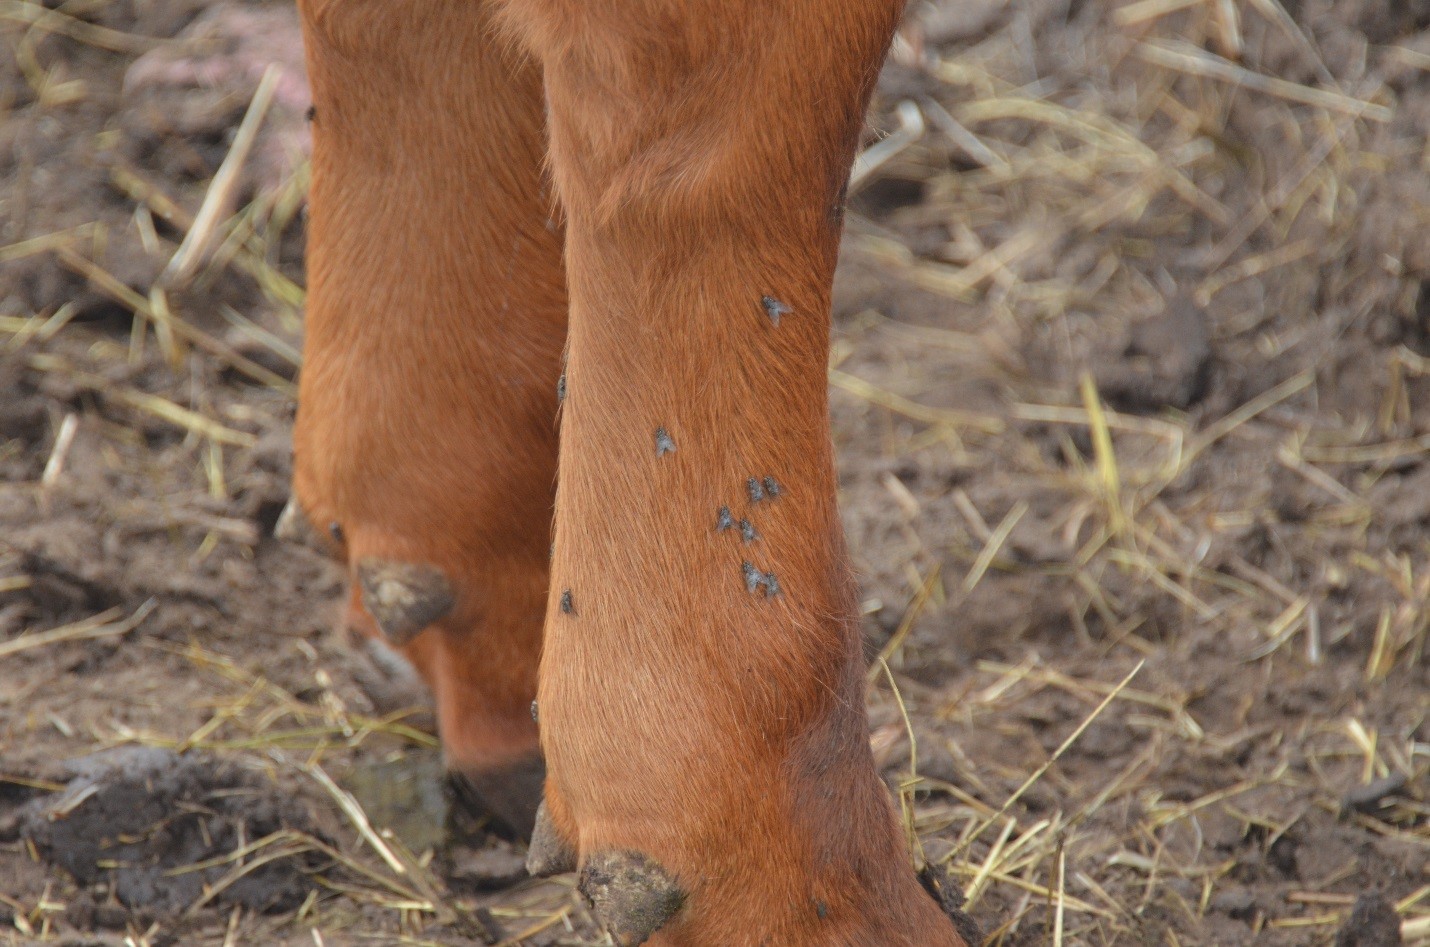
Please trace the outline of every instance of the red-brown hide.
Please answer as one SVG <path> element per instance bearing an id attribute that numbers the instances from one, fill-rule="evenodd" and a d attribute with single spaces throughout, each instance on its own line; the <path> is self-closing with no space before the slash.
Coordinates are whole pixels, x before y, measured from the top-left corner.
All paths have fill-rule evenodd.
<path id="1" fill-rule="evenodd" d="M 901 4 L 875 0 L 303 0 L 315 109 L 308 329 L 295 444 L 295 498 L 318 529 L 338 523 L 350 564 L 374 560 L 433 566 L 452 583 L 454 606 L 402 648 L 434 689 L 447 757 L 516 825 L 538 801 L 519 776 L 535 772 L 536 729 L 528 712 L 545 621 L 538 690 L 549 833 L 583 865 L 582 888 L 620 941 L 672 945 L 894 945 L 950 947 L 964 943 L 915 879 L 901 832 L 869 751 L 855 598 L 837 514 L 825 375 L 841 199 L 869 93 Z M 624 902 L 623 869 L 660 905 L 654 928 Z M 377 635 L 370 602 L 354 592 L 354 622 Z M 557 470 L 557 388 L 565 354 Z"/>

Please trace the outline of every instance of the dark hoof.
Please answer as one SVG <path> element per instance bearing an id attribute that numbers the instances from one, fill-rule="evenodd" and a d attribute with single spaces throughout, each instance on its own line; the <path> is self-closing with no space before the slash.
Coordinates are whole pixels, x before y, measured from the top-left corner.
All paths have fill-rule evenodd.
<path id="1" fill-rule="evenodd" d="M 450 774 L 450 781 L 458 801 L 472 813 L 490 817 L 497 834 L 513 839 L 527 840 L 532 838 L 536 822 L 538 807 L 542 801 L 545 778 L 544 760 L 538 752 L 505 765 L 480 769 L 472 768 L 454 769 Z"/>
<path id="2" fill-rule="evenodd" d="M 333 537 L 315 528 L 301 509 L 296 500 L 290 498 L 280 514 L 274 528 L 274 536 L 283 541 L 301 545 L 332 559 L 341 561 L 343 557 L 341 546 Z"/>
<path id="3" fill-rule="evenodd" d="M 985 937 L 980 927 L 971 916 L 962 910 L 966 899 L 961 889 L 945 874 L 935 869 L 932 864 L 927 864 L 917 875 L 922 886 L 939 905 L 952 923 L 957 933 L 969 947 L 978 947 L 984 942 Z"/>
<path id="4" fill-rule="evenodd" d="M 444 573 L 433 566 L 368 557 L 357 561 L 356 573 L 363 606 L 373 618 L 385 637 L 396 645 L 405 645 L 431 624 L 448 614 L 455 603 L 455 595 L 452 585 Z"/>
<path id="5" fill-rule="evenodd" d="M 685 893 L 666 870 L 640 852 L 607 850 L 587 857 L 580 871 L 578 889 L 598 921 L 620 947 L 637 947 L 668 922 L 684 903 Z"/>
<path id="6" fill-rule="evenodd" d="M 537 809 L 526 862 L 527 871 L 533 877 L 544 877 L 576 871 L 577 863 L 575 851 L 557 832 L 549 817 L 544 801 Z"/>

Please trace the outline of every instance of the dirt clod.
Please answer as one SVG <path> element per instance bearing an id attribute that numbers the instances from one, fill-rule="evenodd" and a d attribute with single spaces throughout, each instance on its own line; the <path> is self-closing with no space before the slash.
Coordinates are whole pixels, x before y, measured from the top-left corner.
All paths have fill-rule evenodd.
<path id="1" fill-rule="evenodd" d="M 300 857 L 278 859 L 240 873 L 241 859 L 228 860 L 241 847 L 284 830 L 307 831 L 312 827 L 306 812 L 262 779 L 234 765 L 199 754 L 179 754 L 156 748 L 129 747 L 82 758 L 71 765 L 73 776 L 62 792 L 29 804 L 20 829 L 46 859 L 63 868 L 81 884 L 109 883 L 122 905 L 163 913 L 176 912 L 193 904 L 210 888 L 224 882 L 216 897 L 220 903 L 237 904 L 257 911 L 282 911 L 298 905 L 313 886 L 305 872 L 313 863 Z M 218 862 L 203 868 L 196 865 L 213 860 Z"/>
<path id="2" fill-rule="evenodd" d="M 1348 918 L 1337 934 L 1334 947 L 1399 947 L 1402 943 L 1400 918 L 1392 903 L 1381 894 L 1367 892 L 1357 899 Z"/>
<path id="3" fill-rule="evenodd" d="M 1356 812 L 1373 814 L 1381 808 L 1385 798 L 1402 790 L 1409 784 L 1409 777 L 1401 771 L 1350 790 L 1342 799 L 1342 812 Z"/>

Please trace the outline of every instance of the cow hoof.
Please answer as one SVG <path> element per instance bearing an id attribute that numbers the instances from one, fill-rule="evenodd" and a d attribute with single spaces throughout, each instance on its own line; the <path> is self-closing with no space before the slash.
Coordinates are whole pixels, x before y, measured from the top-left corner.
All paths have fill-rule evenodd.
<path id="1" fill-rule="evenodd" d="M 609 850 L 588 856 L 581 868 L 578 889 L 598 921 L 620 947 L 634 947 L 643 943 L 666 923 L 683 905 L 686 895 L 670 874 L 648 857 L 638 852 Z"/>
<path id="2" fill-rule="evenodd" d="M 274 536 L 283 541 L 303 546 L 338 561 L 343 558 L 340 546 L 336 539 L 316 529 L 305 515 L 295 499 L 290 499 L 283 509 L 274 527 Z"/>
<path id="3" fill-rule="evenodd" d="M 947 874 L 939 871 L 931 864 L 927 864 L 918 872 L 918 880 L 925 890 L 941 908 L 965 943 L 971 947 L 982 944 L 985 939 L 981 928 L 973 918 L 963 910 L 966 899 L 961 889 Z"/>
<path id="4" fill-rule="evenodd" d="M 448 777 L 454 792 L 472 814 L 490 816 L 499 835 L 525 840 L 533 838 L 546 775 L 544 760 L 538 750 L 505 764 L 478 768 L 468 766 L 454 765 Z"/>
<path id="5" fill-rule="evenodd" d="M 362 603 L 387 639 L 398 647 L 408 643 L 430 625 L 450 612 L 455 603 L 455 594 L 451 583 L 443 572 L 430 565 L 394 561 L 370 557 L 359 560 L 355 567 Z"/>
<path id="6" fill-rule="evenodd" d="M 544 801 L 537 809 L 526 862 L 527 870 L 532 877 L 544 877 L 577 871 L 576 852 L 560 837 L 552 823 Z"/>

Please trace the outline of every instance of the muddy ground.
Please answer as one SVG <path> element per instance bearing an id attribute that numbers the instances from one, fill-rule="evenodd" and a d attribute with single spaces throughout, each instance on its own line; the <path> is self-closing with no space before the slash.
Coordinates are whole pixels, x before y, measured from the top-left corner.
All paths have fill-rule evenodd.
<path id="1" fill-rule="evenodd" d="M 994 944 L 1362 944 L 1430 942 L 1430 661 L 1426 654 L 1430 545 L 1430 9 L 1422 0 L 940 1 L 913 5 L 880 84 L 863 175 L 853 188 L 837 294 L 832 399 L 845 519 L 862 580 L 870 650 L 873 745 L 917 838 L 915 857 L 962 889 Z M 270 538 L 285 495 L 302 297 L 303 82 L 288 70 L 192 278 L 164 276 L 233 142 L 268 60 L 293 57 L 290 9 L 186 0 L 13 1 L 0 9 L 0 570 L 0 938 L 14 944 L 597 944 L 568 881 L 524 881 L 519 850 L 451 808 L 437 780 L 430 724 L 405 687 L 336 630 L 341 578 L 323 559 Z"/>

